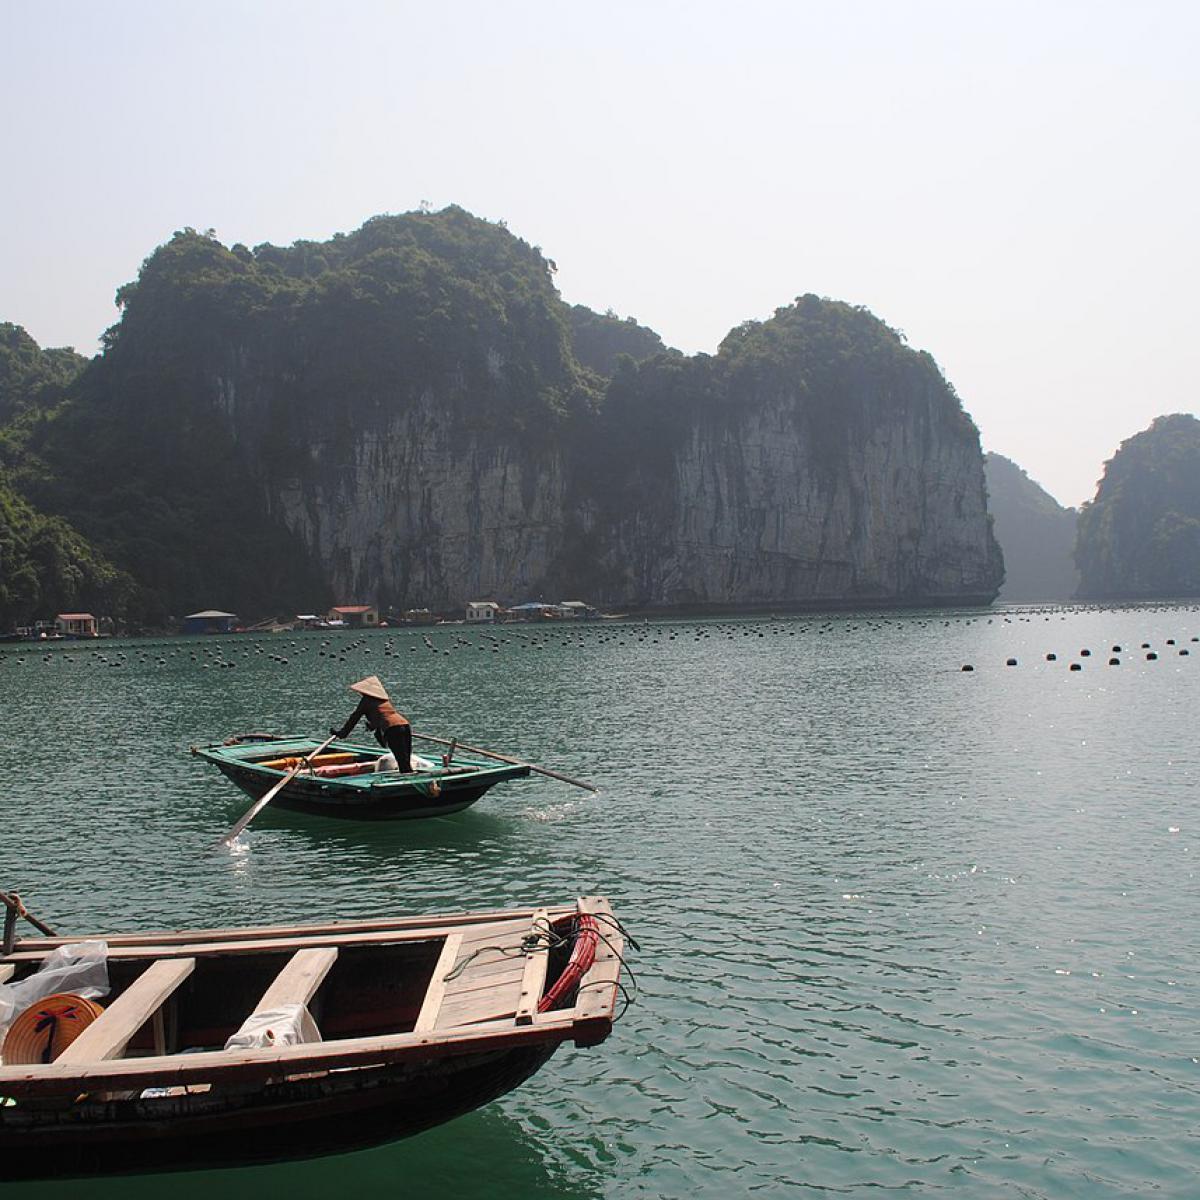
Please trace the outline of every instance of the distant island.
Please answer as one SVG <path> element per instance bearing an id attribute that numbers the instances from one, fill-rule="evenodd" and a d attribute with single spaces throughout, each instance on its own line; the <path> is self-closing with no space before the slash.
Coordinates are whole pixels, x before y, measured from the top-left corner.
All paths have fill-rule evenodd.
<path id="1" fill-rule="evenodd" d="M 979 433 L 935 363 L 866 310 L 808 294 L 730 332 L 714 355 L 681 355 L 636 321 L 565 304 L 555 288 L 553 263 L 505 228 L 456 208 L 373 218 L 353 233 L 287 247 L 224 245 L 211 233 L 183 230 L 152 253 L 117 297 L 121 313 L 94 360 L 38 347 L 16 324 L 0 327 L 0 624 L 81 607 L 136 625 L 208 608 L 250 614 L 318 611 L 351 597 L 394 610 L 581 595 L 606 608 L 649 610 L 988 603 L 1000 587 L 1004 565 L 988 519 Z"/>
<path id="2" fill-rule="evenodd" d="M 995 521 L 995 534 L 1003 552 L 1005 567 L 1005 579 L 998 598 L 1005 603 L 1065 602 L 1073 598 L 1078 588 L 1079 578 L 1074 559 L 1077 511 L 1061 505 L 1013 461 L 995 452 L 989 452 L 985 458 L 989 509 Z"/>
<path id="3" fill-rule="evenodd" d="M 1156 418 L 1149 428 L 1124 441 L 1106 466 L 1094 500 L 1081 509 L 1075 557 L 1081 578 L 1078 596 L 1088 600 L 1128 600 L 1152 598 L 1185 598 L 1200 595 L 1200 420 L 1185 413 Z"/>

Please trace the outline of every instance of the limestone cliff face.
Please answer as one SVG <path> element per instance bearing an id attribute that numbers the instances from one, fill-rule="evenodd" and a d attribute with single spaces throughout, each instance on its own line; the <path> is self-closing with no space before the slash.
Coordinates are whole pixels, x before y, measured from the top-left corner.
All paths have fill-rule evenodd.
<path id="1" fill-rule="evenodd" d="M 616 422 L 640 425 L 641 445 L 618 445 L 619 464 L 601 475 L 596 491 L 612 490 L 585 525 L 604 546 L 601 557 L 609 569 L 600 593 L 609 602 L 658 605 L 907 604 L 991 601 L 1003 577 L 1002 559 L 990 527 L 978 433 L 930 359 L 913 353 L 869 314 L 808 297 L 767 324 L 735 330 L 717 358 L 640 370 L 638 380 L 615 380 L 609 396 Z M 819 344 L 833 325 L 838 352 L 830 361 Z M 774 355 L 763 368 L 763 338 Z M 675 401 L 653 411 L 664 392 Z M 634 504 L 611 503 L 613 494 Z"/>
<path id="2" fill-rule="evenodd" d="M 335 594 L 345 597 L 369 597 L 399 607 L 460 605 L 464 600 L 496 595 L 525 596 L 539 593 L 561 544 L 564 512 L 564 483 L 561 455 L 555 450 L 465 431 L 429 393 L 414 407 L 353 439 L 346 458 L 339 458 L 328 444 L 314 443 L 306 477 L 280 489 L 272 496 L 274 510 L 314 551 L 325 567 Z"/>
<path id="3" fill-rule="evenodd" d="M 878 423 L 861 443 L 848 447 L 834 470 L 812 443 L 796 435 L 794 407 L 783 403 L 753 414 L 740 428 L 694 428 L 677 463 L 678 511 L 667 533 L 667 552 L 653 564 L 642 584 L 657 603 L 769 603 L 787 601 L 939 602 L 993 597 L 997 581 L 997 560 L 991 544 L 977 458 L 979 449 L 939 428 L 926 409 Z"/>
<path id="4" fill-rule="evenodd" d="M 637 473 L 651 478 L 594 498 L 600 483 L 591 477 L 605 428 L 585 423 L 551 438 L 525 439 L 470 429 L 454 416 L 455 406 L 427 390 L 414 404 L 333 434 L 308 424 L 302 466 L 270 485 L 269 509 L 315 553 L 338 596 L 375 599 L 399 607 L 456 605 L 469 598 L 586 595 L 600 604 L 625 606 L 940 603 L 989 601 L 997 589 L 1002 568 L 988 519 L 977 434 L 959 415 L 947 422 L 943 395 L 928 388 L 902 398 L 865 395 L 856 403 L 857 422 L 832 438 L 813 437 L 805 422 L 805 400 L 791 393 L 735 413 L 698 408 L 657 445 L 647 443 Z"/>
<path id="5" fill-rule="evenodd" d="M 685 380 L 663 410 L 654 411 L 679 360 L 663 360 L 661 371 L 637 372 L 637 417 L 623 411 L 619 393 L 599 416 L 581 417 L 537 438 L 480 429 L 460 419 L 464 398 L 425 390 L 413 403 L 378 406 L 378 416 L 327 436 L 310 427 L 305 469 L 271 492 L 271 509 L 316 553 L 337 595 L 375 598 L 386 605 L 448 607 L 471 598 L 558 598 L 578 592 L 608 606 L 692 606 L 969 603 L 992 600 L 1002 577 L 1002 561 L 990 528 L 978 434 L 932 363 L 904 349 L 901 371 L 864 369 L 858 354 L 827 379 L 815 381 L 785 361 L 769 380 L 750 387 L 732 364 L 699 358 L 684 364 Z"/>

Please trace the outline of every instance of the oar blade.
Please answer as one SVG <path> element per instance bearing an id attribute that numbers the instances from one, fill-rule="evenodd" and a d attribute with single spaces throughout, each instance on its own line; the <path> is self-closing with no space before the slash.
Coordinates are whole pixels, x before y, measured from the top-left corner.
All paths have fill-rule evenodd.
<path id="1" fill-rule="evenodd" d="M 334 741 L 336 737 L 331 737 L 307 755 L 268 791 L 254 803 L 232 828 L 215 843 L 213 849 L 229 848 L 237 838 L 252 821 L 298 773 Z"/>

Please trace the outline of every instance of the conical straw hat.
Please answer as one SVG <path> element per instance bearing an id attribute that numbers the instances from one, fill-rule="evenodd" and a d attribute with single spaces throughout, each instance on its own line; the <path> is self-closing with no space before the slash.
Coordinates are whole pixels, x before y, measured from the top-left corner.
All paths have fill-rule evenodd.
<path id="1" fill-rule="evenodd" d="M 51 1062 L 69 1046 L 103 1011 L 102 1007 L 93 1001 L 71 993 L 57 993 L 45 997 L 25 1010 L 14 1019 L 4 1040 L 2 1055 L 4 1062 L 10 1064 L 31 1064 Z"/>
<path id="2" fill-rule="evenodd" d="M 380 679 L 376 676 L 371 675 L 349 686 L 349 690 L 374 699 L 383 700 L 388 700 L 389 696 Z"/>

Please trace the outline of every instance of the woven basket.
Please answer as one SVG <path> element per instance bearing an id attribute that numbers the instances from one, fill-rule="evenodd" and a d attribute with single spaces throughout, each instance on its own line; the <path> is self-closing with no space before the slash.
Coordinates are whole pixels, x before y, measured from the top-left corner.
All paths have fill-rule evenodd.
<path id="1" fill-rule="evenodd" d="M 56 993 L 43 998 L 22 1012 L 11 1024 L 4 1041 L 0 1056 L 5 1064 L 35 1064 L 53 1062 L 103 1011 L 102 1006 L 91 1000 L 69 993 Z"/>

